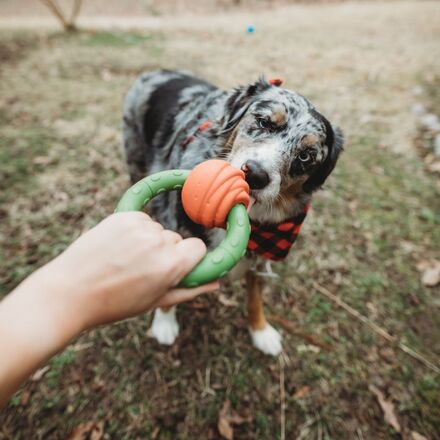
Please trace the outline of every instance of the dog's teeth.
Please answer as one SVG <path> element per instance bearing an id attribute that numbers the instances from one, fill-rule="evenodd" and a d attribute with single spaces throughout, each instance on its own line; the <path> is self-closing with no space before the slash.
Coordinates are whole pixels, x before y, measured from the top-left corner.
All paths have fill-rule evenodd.
<path id="1" fill-rule="evenodd" d="M 249 204 L 247 208 L 247 212 L 249 213 L 252 207 L 255 202 L 256 201 L 254 197 L 250 196 Z"/>

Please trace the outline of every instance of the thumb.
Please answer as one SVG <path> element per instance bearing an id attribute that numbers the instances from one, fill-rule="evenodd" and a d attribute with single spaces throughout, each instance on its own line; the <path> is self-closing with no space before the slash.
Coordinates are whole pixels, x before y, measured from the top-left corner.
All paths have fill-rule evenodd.
<path id="1" fill-rule="evenodd" d="M 196 265 L 205 255 L 207 250 L 205 245 L 203 241 L 197 238 L 188 238 L 176 243 L 174 253 L 175 251 L 175 258 L 177 266 L 176 269 L 176 284 L 187 274 L 193 269 Z"/>
<path id="2" fill-rule="evenodd" d="M 182 302 L 189 301 L 201 294 L 211 292 L 219 289 L 220 285 L 218 281 L 216 281 L 194 288 L 187 289 L 183 288 L 175 288 L 171 290 L 157 301 L 151 308 L 164 307 L 169 307 L 178 304 Z"/>

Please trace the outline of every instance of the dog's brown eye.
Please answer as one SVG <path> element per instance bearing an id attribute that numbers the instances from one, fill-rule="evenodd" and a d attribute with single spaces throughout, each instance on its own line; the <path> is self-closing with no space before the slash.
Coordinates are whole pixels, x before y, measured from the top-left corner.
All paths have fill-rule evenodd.
<path id="1" fill-rule="evenodd" d="M 302 162 L 308 162 L 311 158 L 310 153 L 306 152 L 308 151 L 304 151 L 300 153 L 298 157 Z"/>

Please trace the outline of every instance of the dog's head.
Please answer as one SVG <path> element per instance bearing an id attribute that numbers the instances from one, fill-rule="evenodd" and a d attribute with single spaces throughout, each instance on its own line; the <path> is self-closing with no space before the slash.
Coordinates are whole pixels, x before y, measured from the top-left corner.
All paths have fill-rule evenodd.
<path id="1" fill-rule="evenodd" d="M 226 102 L 225 112 L 221 121 L 222 131 L 225 141 L 225 155 L 232 165 L 243 170 L 251 189 L 251 194 L 262 209 L 279 207 L 283 212 L 296 199 L 303 195 L 312 193 L 322 185 L 333 169 L 343 146 L 342 132 L 335 127 L 302 96 L 296 93 L 271 84 L 261 78 L 256 84 L 235 89 Z"/>

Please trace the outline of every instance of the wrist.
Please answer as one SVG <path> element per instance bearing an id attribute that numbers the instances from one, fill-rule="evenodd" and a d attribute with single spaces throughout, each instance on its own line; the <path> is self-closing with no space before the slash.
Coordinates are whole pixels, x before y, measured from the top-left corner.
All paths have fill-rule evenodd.
<path id="1" fill-rule="evenodd" d="M 8 329 L 21 345 L 36 356 L 50 356 L 63 348 L 71 339 L 80 334 L 83 329 L 79 320 L 75 320 L 75 314 L 70 303 L 72 297 L 65 283 L 61 282 L 62 274 L 58 267 L 52 267 L 56 260 L 50 263 L 36 271 L 25 280 L 12 292 L 5 299 L 6 310 L 11 324 Z"/>
<path id="2" fill-rule="evenodd" d="M 56 292 L 51 285 L 47 283 L 46 276 L 42 269 L 29 277 L 3 300 L 0 304 L 0 353 L 2 353 L 2 360 L 0 364 L 0 407 L 28 376 L 49 358 L 64 347 L 72 337 L 80 333 L 80 329 L 70 320 L 66 320 L 67 305 L 57 301 Z"/>
<path id="3" fill-rule="evenodd" d="M 23 287 L 25 292 L 26 299 L 38 309 L 42 317 L 43 315 L 47 321 L 47 330 L 49 338 L 52 342 L 53 347 L 57 350 L 63 347 L 73 338 L 79 335 L 85 328 L 79 315 L 76 311 L 77 286 L 68 271 L 63 264 L 59 262 L 57 258 L 44 266 L 27 279 Z M 70 279 L 70 283 L 65 282 Z"/>

